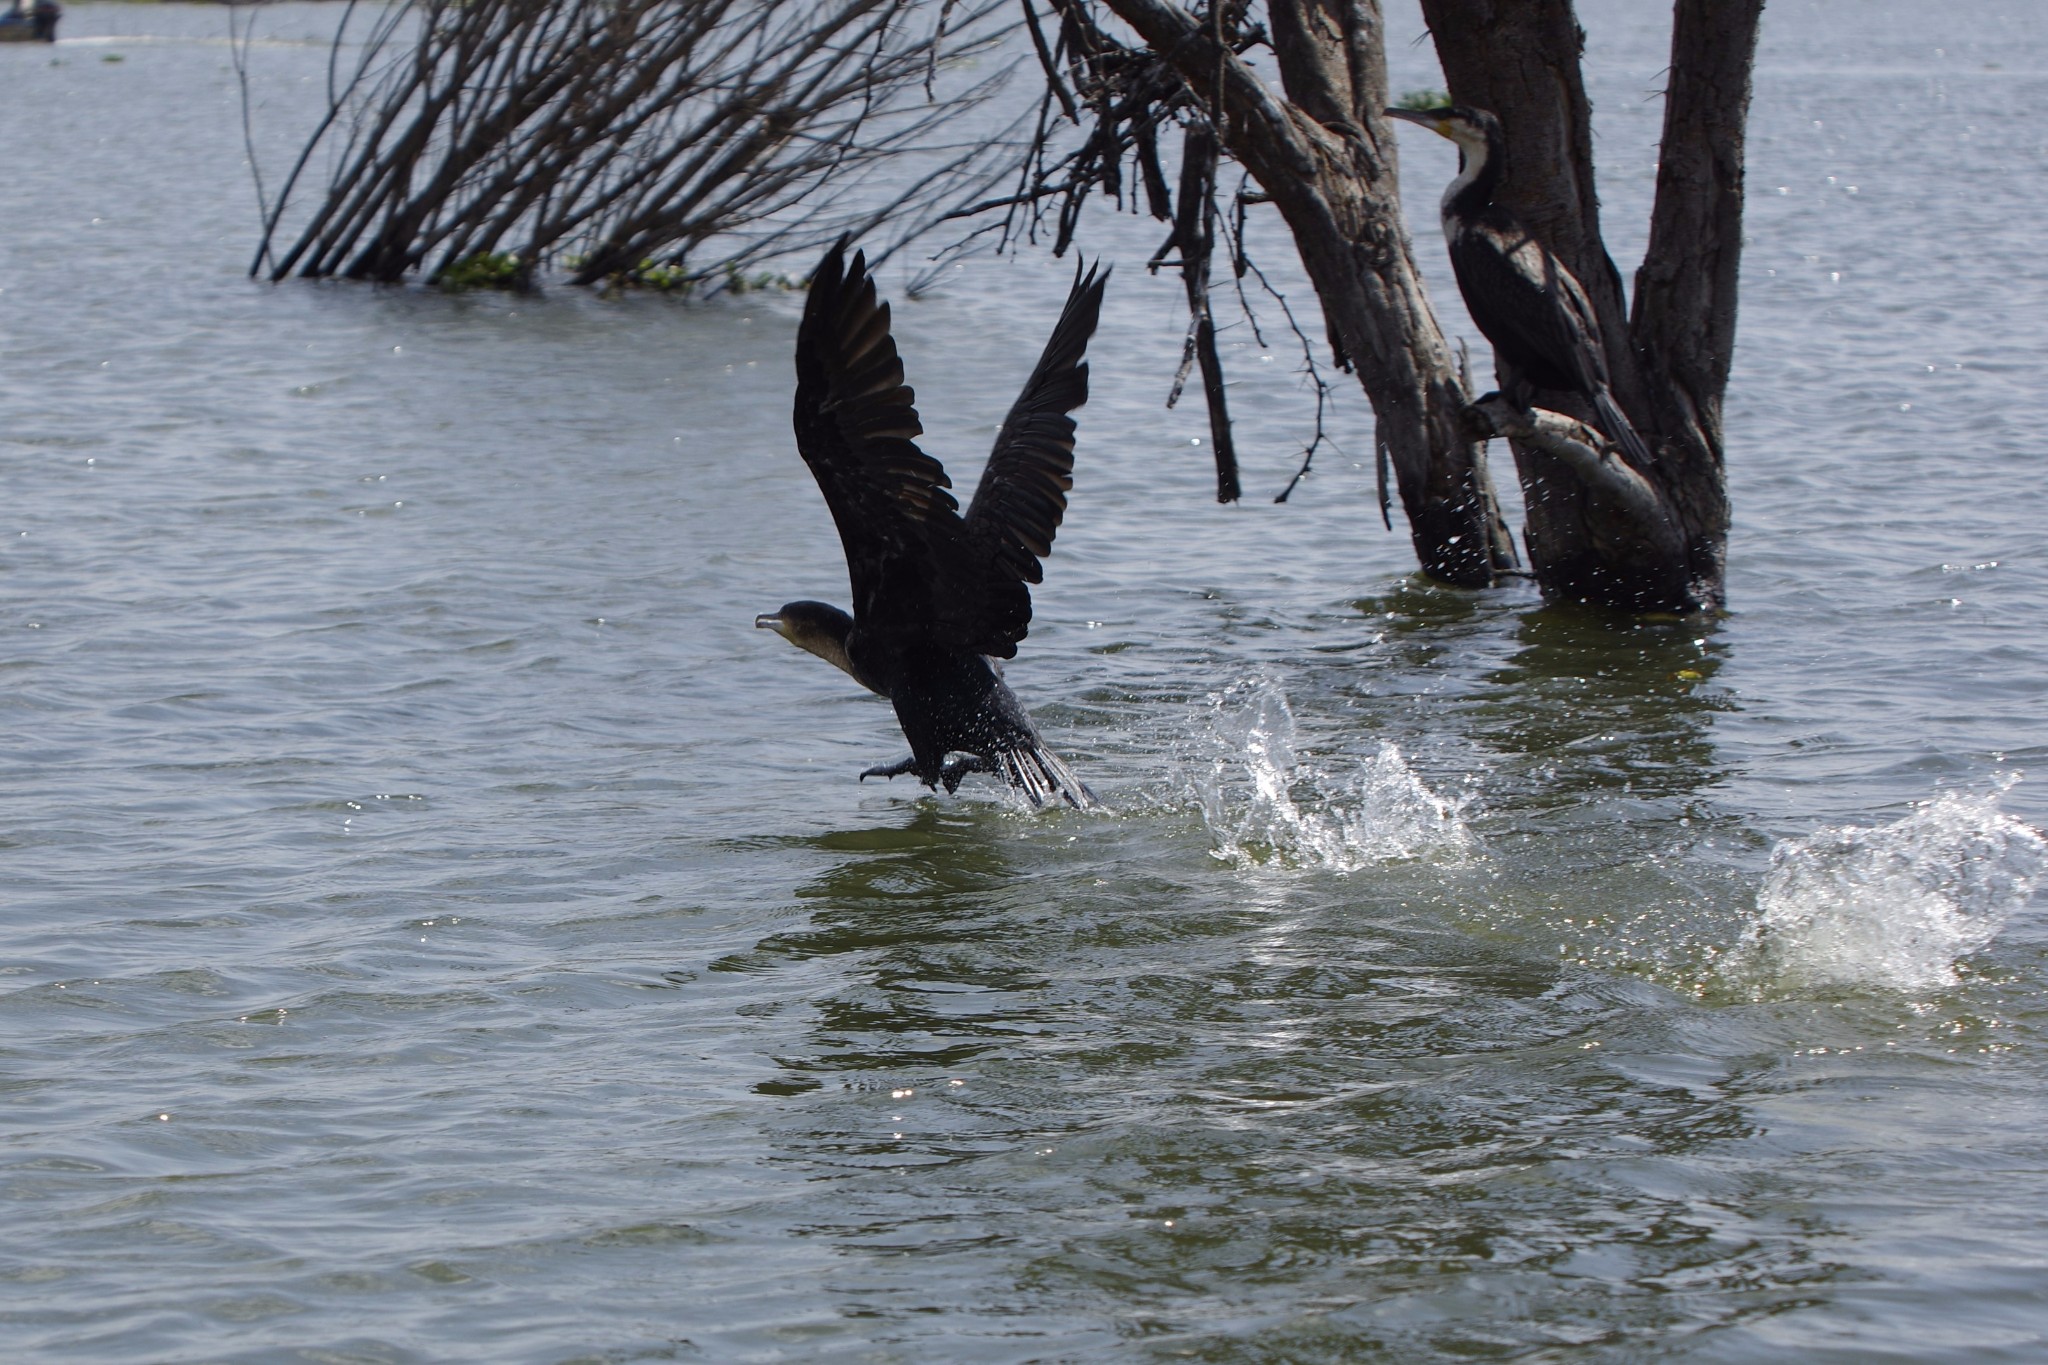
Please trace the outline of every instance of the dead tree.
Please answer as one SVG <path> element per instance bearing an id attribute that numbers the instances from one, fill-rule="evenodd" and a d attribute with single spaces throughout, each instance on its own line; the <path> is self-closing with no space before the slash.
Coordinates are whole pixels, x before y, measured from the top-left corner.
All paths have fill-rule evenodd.
<path id="1" fill-rule="evenodd" d="M 1378 443 L 1390 458 L 1415 549 L 1425 571 L 1450 583 L 1487 586 L 1514 565 L 1513 549 L 1486 473 L 1484 441 L 1468 434 L 1467 400 L 1448 346 L 1430 310 L 1399 215 L 1377 33 L 1345 35 L 1318 6 L 1299 0 L 1270 0 L 1265 28 L 1253 23 L 1247 4 L 1223 0 L 1200 16 L 1165 0 L 1055 0 L 1061 37 L 1050 79 L 1075 91 L 1064 102 L 1085 111 L 1082 153 L 1064 163 L 1044 166 L 1022 198 L 1057 192 L 1062 198 L 1062 238 L 1076 201 L 1092 188 L 1121 192 L 1116 166 L 1128 154 L 1148 181 L 1160 128 L 1173 122 L 1210 130 L 1217 145 L 1259 184 L 1258 198 L 1282 215 L 1318 295 L 1336 361 L 1356 373 L 1374 409 Z M 1272 90 L 1244 57 L 1254 47 L 1271 48 L 1284 89 Z M 1208 254 L 1177 227 L 1173 242 L 1183 267 L 1207 272 Z M 1139 43 L 1123 42 L 1100 17 L 1105 9 L 1133 29 Z M 1351 4 L 1357 18 L 1377 7 Z M 1180 219 L 1199 218 L 1182 205 Z"/>
<path id="2" fill-rule="evenodd" d="M 1059 160 L 1041 153 L 1005 204 L 1037 214 L 1049 199 L 1060 204 L 1057 248 L 1071 235 L 1078 202 L 1092 190 L 1123 194 L 1122 165 L 1132 164 L 1156 215 L 1176 224 L 1171 246 L 1190 277 L 1191 346 L 1200 346 L 1209 254 L 1196 225 L 1215 220 L 1172 199 L 1157 163 L 1161 128 L 1200 126 L 1260 187 L 1254 198 L 1282 215 L 1318 296 L 1333 351 L 1367 392 L 1423 570 L 1450 583 L 1485 586 L 1513 567 L 1513 554 L 1485 468 L 1486 437 L 1510 438 L 1525 494 L 1532 573 L 1547 596 L 1640 611 L 1693 611 L 1721 605 L 1728 515 L 1721 461 L 1720 405 L 1732 349 L 1741 203 L 1742 135 L 1761 0 L 1677 0 L 1662 163 L 1649 252 L 1638 275 L 1633 319 L 1599 235 L 1586 96 L 1578 66 L 1582 37 L 1569 0 L 1424 0 L 1454 101 L 1492 110 L 1510 130 L 1512 205 L 1578 276 L 1595 302 L 1620 402 L 1654 451 L 1648 468 L 1635 468 L 1571 414 L 1472 403 L 1429 305 L 1399 213 L 1378 0 L 1265 0 L 1262 24 L 1249 0 L 1216 0 L 1199 12 L 1167 0 L 1045 0 L 1060 21 L 1056 44 L 1039 29 L 1031 0 L 1022 0 L 1050 80 L 1048 99 L 1080 126 L 1080 149 Z M 1254 51 L 1270 52 L 1278 89 L 1255 70 Z M 1196 191 L 1216 196 L 1213 171 Z"/>
<path id="3" fill-rule="evenodd" d="M 810 254 L 841 233 L 930 217 L 957 200 L 1006 150 L 1005 138 L 962 137 L 959 119 L 994 87 L 957 78 L 948 63 L 993 41 L 1003 0 L 410 0 L 370 10 L 359 33 L 353 0 L 335 42 L 327 114 L 270 204 L 251 274 L 529 286 L 552 263 L 578 285 L 620 280 L 683 288 L 733 278 L 742 267 L 781 254 Z M 301 212 L 304 177 L 320 155 L 333 169 L 315 204 Z M 887 183 L 872 173 L 894 161 Z"/>
<path id="4" fill-rule="evenodd" d="M 1712 609 L 1723 605 L 1729 507 L 1725 491 L 1721 414 L 1734 343 L 1741 234 L 1744 141 L 1751 69 L 1764 0 L 1676 0 L 1658 177 L 1648 248 L 1636 275 L 1632 313 L 1600 232 L 1587 98 L 1579 66 L 1584 39 L 1569 0 L 1421 0 L 1454 102 L 1491 110 L 1502 120 L 1509 142 L 1509 172 L 1501 196 L 1580 279 L 1599 318 L 1616 396 L 1654 452 L 1649 468 L 1638 468 L 1595 443 L 1597 462 L 1540 414 L 1533 428 L 1493 427 L 1512 441 L 1527 507 L 1525 533 L 1533 570 L 1547 594 L 1649 612 Z"/>

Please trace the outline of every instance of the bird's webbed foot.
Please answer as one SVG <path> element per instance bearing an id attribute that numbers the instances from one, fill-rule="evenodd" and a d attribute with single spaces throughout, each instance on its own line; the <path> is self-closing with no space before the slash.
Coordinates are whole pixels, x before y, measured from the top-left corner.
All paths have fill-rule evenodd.
<path id="1" fill-rule="evenodd" d="M 940 775 L 949 795 L 954 794 L 960 782 L 966 775 L 976 772 L 995 772 L 996 768 L 987 760 L 976 755 L 963 755 L 944 764 Z"/>
<path id="2" fill-rule="evenodd" d="M 896 776 L 916 771 L 916 759 L 913 754 L 893 764 L 877 765 L 867 768 L 859 774 L 858 780 L 863 781 L 870 777 L 877 777 L 891 779 Z"/>

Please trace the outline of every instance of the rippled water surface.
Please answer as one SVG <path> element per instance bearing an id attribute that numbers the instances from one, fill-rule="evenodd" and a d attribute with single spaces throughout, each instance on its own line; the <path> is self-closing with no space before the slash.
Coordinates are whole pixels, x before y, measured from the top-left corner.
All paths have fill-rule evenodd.
<path id="1" fill-rule="evenodd" d="M 1114 814 L 1028 813 L 973 783 L 955 800 L 853 777 L 902 748 L 887 707 L 749 624 L 755 611 L 846 591 L 832 526 L 787 434 L 795 297 L 500 299 L 246 282 L 255 218 L 222 8 L 73 5 L 57 47 L 0 47 L 0 896 L 0 1354 L 47 1361 L 2037 1360 L 2048 1345 L 2048 935 L 2043 935 L 2048 553 L 2036 395 L 2048 294 L 2037 251 L 2048 115 L 2048 15 L 2030 3 L 1784 2 L 1769 10 L 1754 113 L 1741 345 L 1730 402 L 1732 615 L 1631 624 L 1544 609 L 1527 588 L 1455 593 L 1417 580 L 1404 536 L 1378 528 L 1362 402 L 1347 396 L 1314 477 L 1277 507 L 1309 419 L 1283 328 L 1229 333 L 1251 497 L 1217 508 L 1198 411 L 1161 409 L 1183 326 L 1176 283 L 1144 275 L 1153 225 L 1104 217 L 1092 242 L 1116 264 L 1072 506 L 1011 681 Z M 972 260 L 895 316 L 935 450 L 968 481 L 1062 296 L 1067 264 Z M 1626 270 L 1643 240 L 1666 43 L 1659 4 L 1586 3 L 1609 239 Z M 255 139 L 274 176 L 317 111 L 332 7 L 266 10 L 254 59 Z M 1402 150 L 1439 303 L 1463 331 L 1430 219 L 1451 152 L 1415 137 Z M 1396 89 L 1438 83 L 1413 11 L 1392 13 Z"/>

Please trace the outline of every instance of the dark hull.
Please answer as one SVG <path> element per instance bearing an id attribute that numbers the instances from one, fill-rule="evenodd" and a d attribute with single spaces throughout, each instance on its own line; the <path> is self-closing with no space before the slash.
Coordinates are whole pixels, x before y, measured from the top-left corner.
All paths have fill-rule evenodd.
<path id="1" fill-rule="evenodd" d="M 0 16 L 0 43 L 15 42 L 54 42 L 56 38 L 57 21 L 53 18 L 40 26 L 31 15 L 10 13 Z"/>

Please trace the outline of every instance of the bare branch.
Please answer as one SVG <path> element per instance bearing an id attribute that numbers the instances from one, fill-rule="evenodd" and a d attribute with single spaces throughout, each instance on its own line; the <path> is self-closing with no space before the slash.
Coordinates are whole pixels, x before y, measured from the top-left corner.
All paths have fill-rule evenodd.
<path id="1" fill-rule="evenodd" d="M 848 230 L 888 219 L 922 227 L 964 199 L 981 199 L 1020 156 L 1024 138 L 1015 126 L 990 139 L 958 137 L 960 115 L 987 99 L 1004 78 L 967 75 L 956 59 L 984 50 L 1017 21 L 1003 0 L 396 0 L 373 25 L 347 77 L 339 37 L 330 66 L 330 108 L 264 216 L 264 234 L 251 272 L 380 280 L 468 278 L 527 288 L 550 260 L 568 260 L 575 283 L 643 280 L 681 288 L 718 280 L 774 251 L 806 251 Z M 322 146 L 335 168 L 323 195 L 301 213 L 301 174 Z M 928 164 L 903 186 L 880 175 L 885 164 L 911 155 Z M 292 245 L 280 248 L 287 218 L 295 223 Z"/>
<path id="2" fill-rule="evenodd" d="M 1609 504 L 1625 519 L 1645 528 L 1659 528 L 1675 553 L 1683 548 L 1683 536 L 1659 488 L 1619 457 L 1605 437 L 1589 424 L 1571 416 L 1541 408 L 1520 410 L 1499 393 L 1487 394 L 1466 409 L 1466 414 L 1474 423 L 1479 437 L 1501 436 L 1540 450 L 1569 466 L 1592 496 Z"/>

